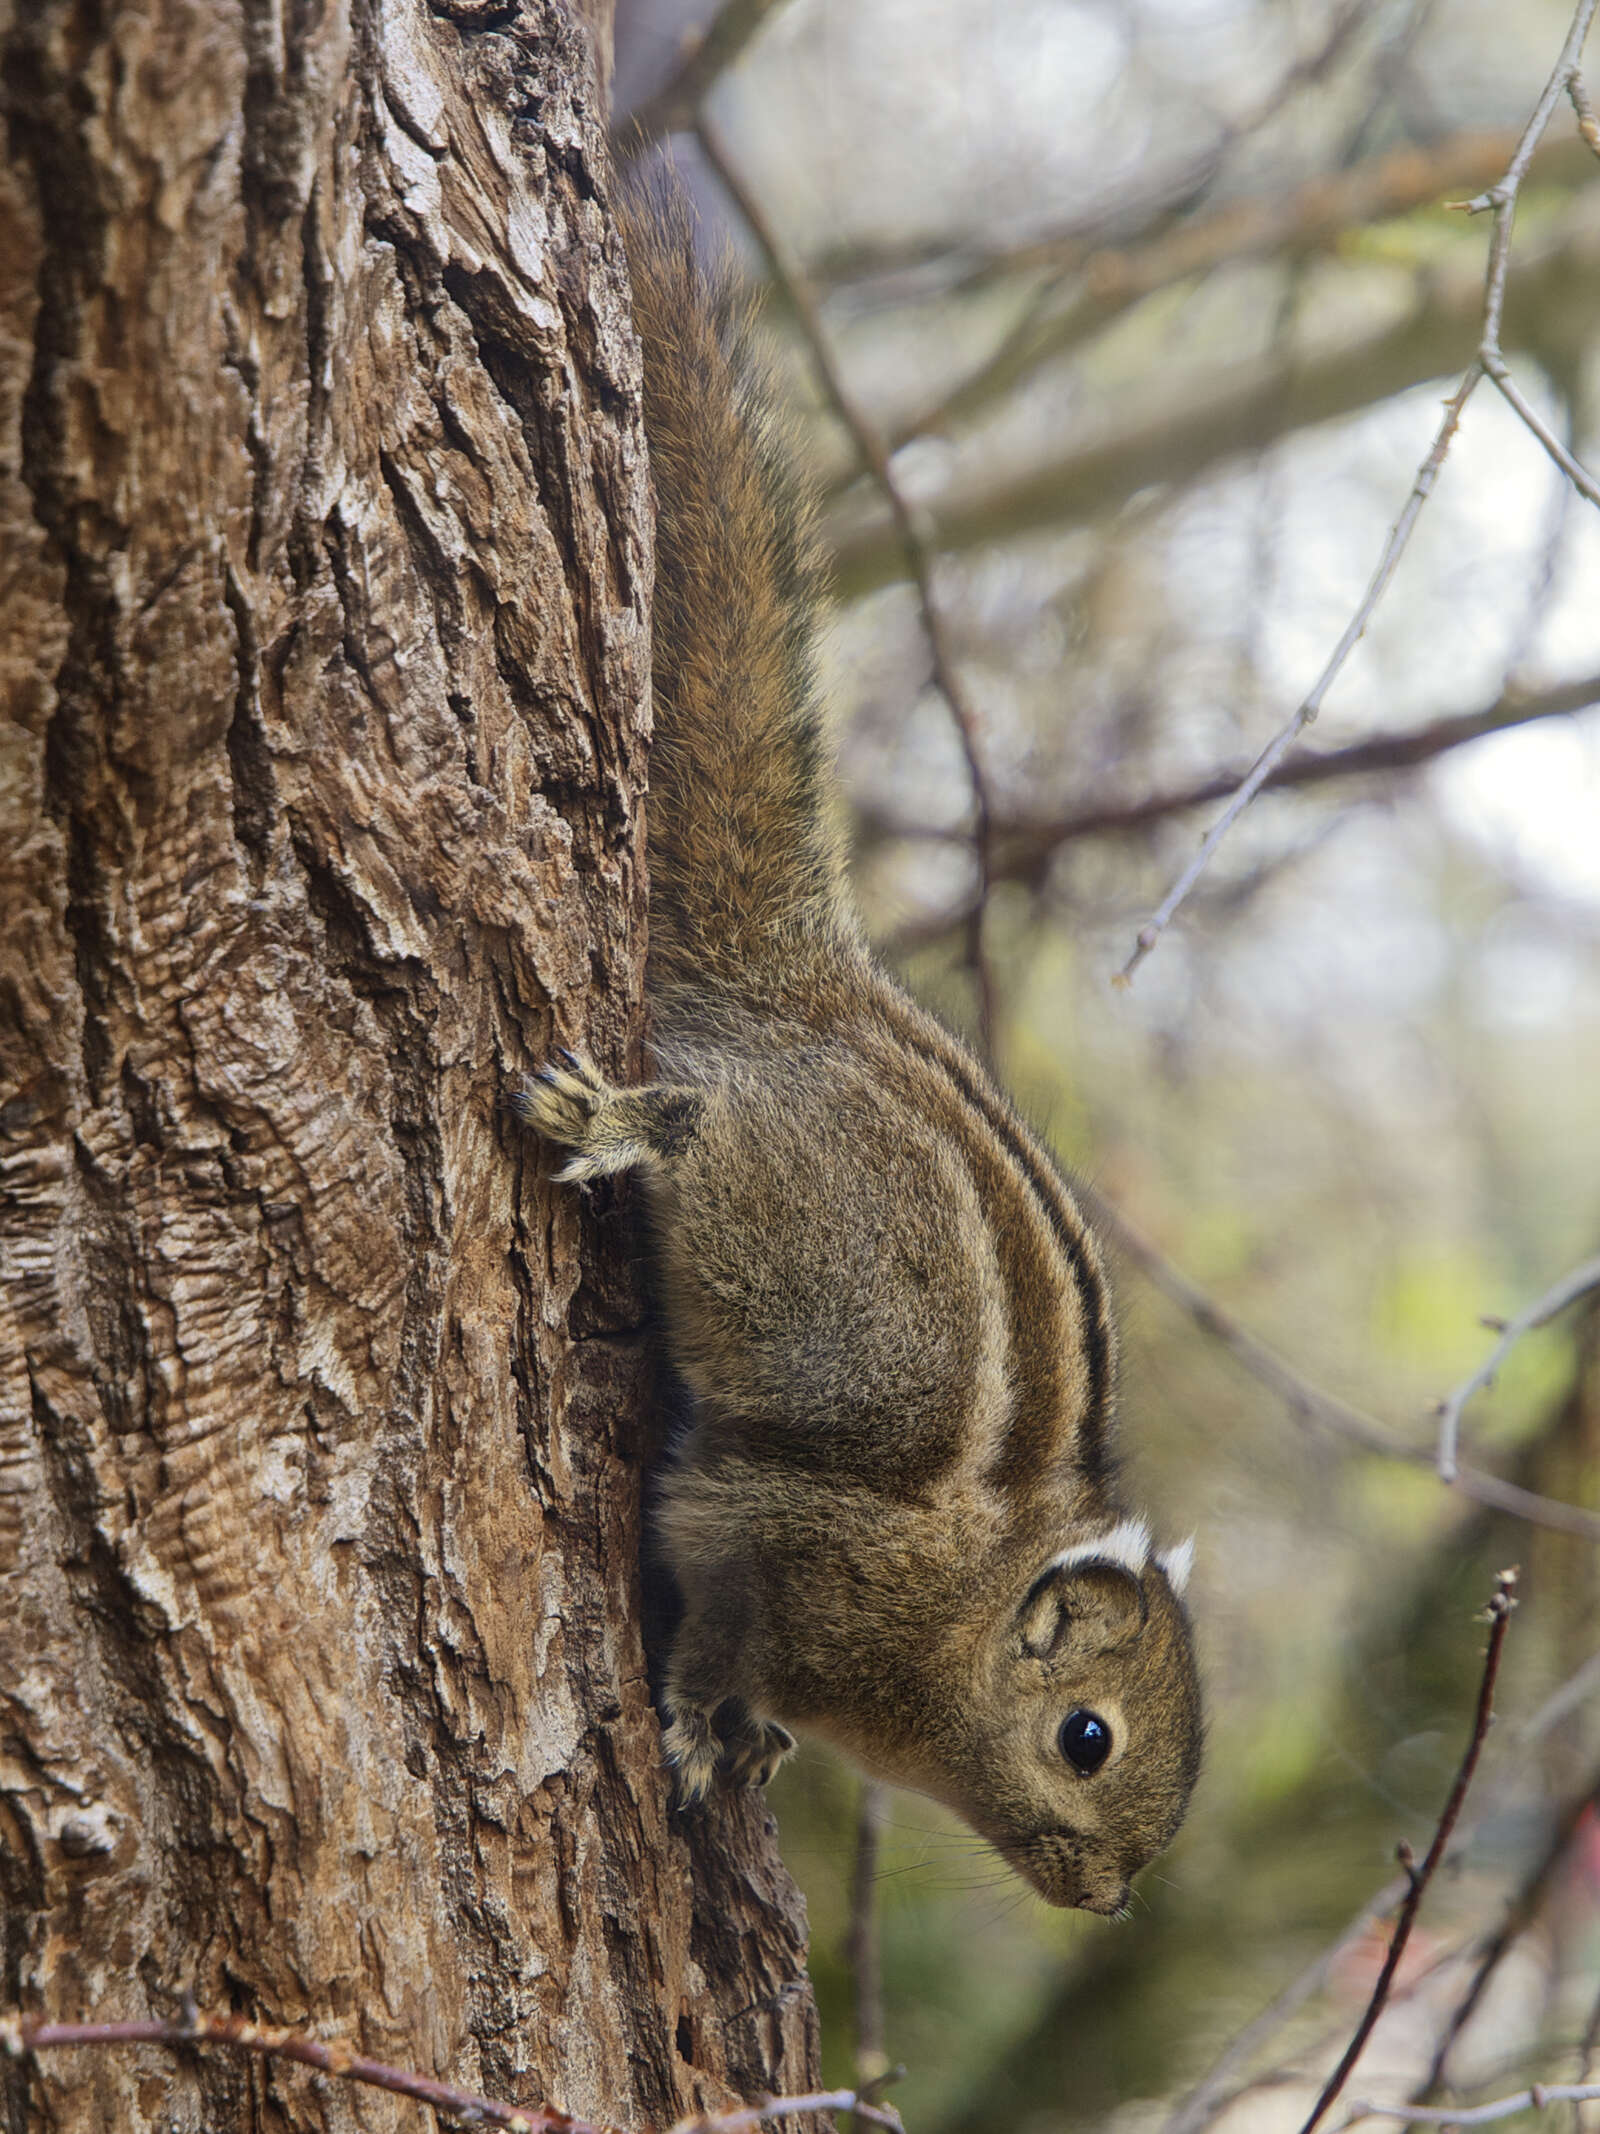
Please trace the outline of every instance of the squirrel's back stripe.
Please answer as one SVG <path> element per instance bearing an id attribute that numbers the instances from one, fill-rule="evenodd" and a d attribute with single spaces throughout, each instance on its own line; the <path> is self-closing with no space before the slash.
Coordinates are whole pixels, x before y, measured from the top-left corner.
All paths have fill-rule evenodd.
<path id="1" fill-rule="evenodd" d="M 998 1144 L 1040 1208 L 1069 1271 L 1078 1307 L 1078 1328 L 1087 1382 L 1073 1450 L 1076 1458 L 1097 1482 L 1106 1480 L 1110 1465 L 1115 1382 L 1115 1351 L 1108 1292 L 1093 1235 L 1062 1180 L 962 1048 L 935 1021 L 906 1002 L 907 1013 L 897 1032 L 930 1064 L 940 1069 Z M 1014 1419 L 1004 1451 L 989 1475 L 996 1486 L 1026 1486 L 1057 1456 L 1060 1444 L 1054 1416 L 1030 1413 L 1024 1404 Z"/>

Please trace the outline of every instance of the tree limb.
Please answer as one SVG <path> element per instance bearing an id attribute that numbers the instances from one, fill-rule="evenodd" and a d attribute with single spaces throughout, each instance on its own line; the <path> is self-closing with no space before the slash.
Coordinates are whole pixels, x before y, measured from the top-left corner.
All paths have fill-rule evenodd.
<path id="1" fill-rule="evenodd" d="M 1292 752 L 1272 770 L 1262 789 L 1276 791 L 1320 785 L 1337 779 L 1408 771 L 1471 742 L 1547 718 L 1569 716 L 1600 705 L 1600 673 L 1533 693 L 1508 692 L 1485 708 L 1442 718 L 1397 734 L 1377 734 L 1328 751 L 1306 747 Z M 1225 799 L 1237 789 L 1244 772 L 1224 771 L 1186 785 L 1125 800 L 1104 798 L 1058 817 L 999 816 L 994 827 L 993 878 L 1040 887 L 1055 854 L 1065 845 L 1091 837 L 1132 835 L 1175 815 Z M 957 841 L 960 831 L 931 828 L 883 815 L 866 814 L 860 827 L 867 836 Z"/>
<path id="2" fill-rule="evenodd" d="M 1483 330 L 1483 274 L 1477 263 L 1461 258 L 1418 280 L 1417 299 L 1406 316 L 1341 347 L 1245 361 L 1198 385 L 1182 403 L 1131 414 L 1102 436 L 1026 469 L 997 473 L 981 462 L 961 476 L 926 510 L 927 541 L 938 552 L 959 552 L 1035 531 L 1085 523 L 1119 506 L 1141 488 L 1189 482 L 1229 459 L 1261 451 L 1300 429 L 1355 412 L 1427 380 L 1459 370 L 1473 358 Z M 1553 309 L 1574 327 L 1600 320 L 1600 217 L 1585 194 L 1542 246 L 1529 246 L 1510 269 L 1511 338 L 1529 339 L 1532 322 Z M 907 575 L 902 545 L 883 513 L 865 513 L 853 499 L 831 513 L 837 592 L 850 600 Z"/>
<path id="3" fill-rule="evenodd" d="M 988 264 L 983 280 L 1004 270 L 1073 272 L 1073 293 L 1014 332 L 954 390 L 890 432 L 895 447 L 921 434 L 962 425 L 1031 378 L 1044 363 L 1067 352 L 1145 298 L 1178 282 L 1229 266 L 1264 259 L 1294 261 L 1336 249 L 1358 231 L 1436 203 L 1449 194 L 1489 185 L 1504 171 L 1518 139 L 1510 129 L 1469 129 L 1427 146 L 1411 145 L 1376 156 L 1348 170 L 1319 175 L 1286 192 L 1247 196 L 1161 233 L 1144 244 L 1096 247 L 1075 236 L 1036 241 Z M 1550 182 L 1579 183 L 1590 167 L 1579 148 L 1565 141 L 1546 144 L 1537 160 L 1538 176 Z"/>

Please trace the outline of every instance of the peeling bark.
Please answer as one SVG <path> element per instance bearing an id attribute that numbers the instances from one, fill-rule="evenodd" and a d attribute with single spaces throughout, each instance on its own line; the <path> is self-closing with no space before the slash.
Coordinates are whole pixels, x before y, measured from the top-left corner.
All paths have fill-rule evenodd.
<path id="1" fill-rule="evenodd" d="M 555 0 L 0 1 L 0 52 L 9 134 L 0 197 L 0 1244 L 0 1999 L 50 2017 L 173 2015 L 181 1999 L 348 2035 L 373 2055 L 633 2126 L 815 2076 L 803 1916 L 757 1802 L 725 1800 L 692 1829 L 669 1818 L 639 1631 L 640 1474 L 651 1441 L 642 1312 L 624 1208 L 551 1186 L 501 1094 L 554 1040 L 584 1044 L 612 1072 L 638 1068 L 650 538 L 638 374 L 594 90 L 578 28 Z M 75 2054 L 8 2073 L 10 2124 L 50 2129 L 419 2127 L 419 2107 L 268 2064 Z"/>

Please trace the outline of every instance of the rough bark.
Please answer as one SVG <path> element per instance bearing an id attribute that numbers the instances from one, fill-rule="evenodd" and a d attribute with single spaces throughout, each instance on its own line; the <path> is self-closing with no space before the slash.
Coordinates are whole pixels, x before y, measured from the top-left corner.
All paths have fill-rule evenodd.
<path id="1" fill-rule="evenodd" d="M 9 154 L 0 178 L 0 1112 L 5 1280 L 0 1335 L 0 2000 L 57 2018 L 175 2013 L 181 1999 L 349 2035 L 375 2055 L 632 2126 L 814 2075 L 802 1915 L 757 1802 L 728 1799 L 690 1829 L 669 1816 L 638 1625 L 641 1467 L 650 1436 L 641 1310 L 624 1207 L 559 1189 L 502 1104 L 506 1081 L 560 1039 L 618 1071 L 638 1065 L 650 536 L 636 356 L 581 33 L 555 0 L 0 1 Z M 54 2129 L 420 2127 L 419 2107 L 256 2062 L 66 2055 L 9 2073 L 11 2125 Z"/>

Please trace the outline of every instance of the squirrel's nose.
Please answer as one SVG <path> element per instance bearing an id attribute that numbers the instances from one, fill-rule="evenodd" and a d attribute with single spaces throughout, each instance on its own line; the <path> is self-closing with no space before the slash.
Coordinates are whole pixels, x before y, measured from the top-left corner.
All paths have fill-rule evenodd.
<path id="1" fill-rule="evenodd" d="M 1078 1900 L 1078 1907 L 1100 1916 L 1115 1917 L 1126 1910 L 1131 1900 L 1131 1885 L 1125 1881 L 1111 1887 L 1085 1891 Z"/>

